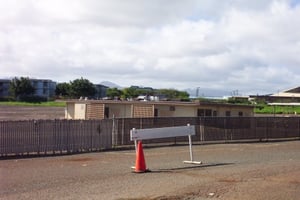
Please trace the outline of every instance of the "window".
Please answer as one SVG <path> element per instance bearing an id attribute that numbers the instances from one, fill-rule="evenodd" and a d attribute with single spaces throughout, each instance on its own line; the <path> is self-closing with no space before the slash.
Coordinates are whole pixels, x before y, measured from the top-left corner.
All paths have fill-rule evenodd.
<path id="1" fill-rule="evenodd" d="M 243 116 L 243 112 L 241 110 L 238 114 L 239 117 L 242 117 Z"/>
<path id="2" fill-rule="evenodd" d="M 217 116 L 217 111 L 215 109 L 213 112 L 213 116 Z"/>
<path id="3" fill-rule="evenodd" d="M 205 112 L 205 116 L 212 116 L 212 110 L 208 109 L 206 109 Z"/>
<path id="4" fill-rule="evenodd" d="M 230 111 L 226 111 L 225 114 L 226 117 L 230 117 L 231 116 L 231 112 Z"/>
<path id="5" fill-rule="evenodd" d="M 197 111 L 197 115 L 198 117 L 205 116 L 212 116 L 213 114 L 212 110 L 210 109 L 198 109 Z"/>
<path id="6" fill-rule="evenodd" d="M 169 109 L 169 111 L 175 111 L 175 106 L 170 106 Z"/>
<path id="7" fill-rule="evenodd" d="M 37 88 L 38 86 L 38 82 L 37 81 L 33 81 L 33 85 L 32 83 L 33 87 Z"/>
<path id="8" fill-rule="evenodd" d="M 109 107 L 105 107 L 105 109 L 104 114 L 105 118 L 109 118 Z"/>
<path id="9" fill-rule="evenodd" d="M 48 82 L 44 81 L 43 84 L 44 89 L 46 87 L 48 87 Z"/>
<path id="10" fill-rule="evenodd" d="M 158 109 L 156 107 L 154 110 L 154 117 L 158 117 Z"/>
<path id="11" fill-rule="evenodd" d="M 197 111 L 197 115 L 198 117 L 205 116 L 205 114 L 204 109 L 198 109 Z"/>

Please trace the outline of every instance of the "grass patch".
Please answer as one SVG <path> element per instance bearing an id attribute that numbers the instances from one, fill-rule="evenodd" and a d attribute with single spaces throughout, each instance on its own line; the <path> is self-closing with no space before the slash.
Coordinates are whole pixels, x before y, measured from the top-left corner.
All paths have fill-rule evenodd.
<path id="1" fill-rule="evenodd" d="M 36 106 L 53 107 L 64 107 L 66 106 L 66 102 L 61 101 L 57 102 L 59 101 L 52 101 L 36 103 L 24 102 L 20 102 L 9 101 L 5 102 L 0 102 L 0 105 L 11 106 Z"/>
<path id="2" fill-rule="evenodd" d="M 294 113 L 300 114 L 300 106 L 280 106 L 262 105 L 258 105 L 260 106 L 256 106 L 254 110 L 254 113 L 259 114 L 292 114 L 296 114 Z"/>

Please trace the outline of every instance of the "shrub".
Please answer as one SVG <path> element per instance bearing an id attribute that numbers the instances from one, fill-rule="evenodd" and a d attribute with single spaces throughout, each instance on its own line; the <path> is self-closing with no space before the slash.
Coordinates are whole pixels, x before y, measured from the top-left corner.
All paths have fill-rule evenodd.
<path id="1" fill-rule="evenodd" d="M 21 101 L 35 103 L 46 102 L 48 99 L 46 97 L 31 95 L 22 95 L 24 96 L 20 96 L 19 100 Z"/>

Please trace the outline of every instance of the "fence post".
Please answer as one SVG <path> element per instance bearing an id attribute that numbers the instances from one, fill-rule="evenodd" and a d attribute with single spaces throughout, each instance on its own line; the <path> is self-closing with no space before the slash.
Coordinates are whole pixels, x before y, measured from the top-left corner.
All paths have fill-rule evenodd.
<path id="1" fill-rule="evenodd" d="M 298 139 L 300 140 L 300 118 L 298 116 L 298 129 L 299 137 L 298 135 L 299 138 Z"/>
<path id="2" fill-rule="evenodd" d="M 173 117 L 171 121 L 172 121 L 172 125 L 174 128 L 175 124 L 175 119 Z M 176 137 L 174 137 L 174 145 L 176 145 L 177 144 Z"/>
<path id="3" fill-rule="evenodd" d="M 37 135 L 38 139 L 37 141 L 38 145 L 37 144 L 38 148 L 37 146 L 38 151 L 37 154 L 40 155 L 40 135 L 37 130 L 37 121 L 35 120 L 33 121 L 34 127 L 34 134 Z"/>
<path id="4" fill-rule="evenodd" d="M 94 136 L 93 132 L 94 130 L 93 129 L 94 125 L 93 127 L 94 123 L 93 124 L 94 120 L 89 120 L 89 124 L 90 134 L 90 151 L 93 151 L 94 147 L 93 149 L 93 134 Z"/>
<path id="5" fill-rule="evenodd" d="M 142 129 L 143 127 L 143 118 L 139 118 L 140 120 L 140 127 L 138 128 Z"/>
<path id="6" fill-rule="evenodd" d="M 269 118 L 270 120 L 269 116 L 266 121 L 266 131 L 265 140 L 268 141 L 269 125 Z M 274 117 L 275 117 L 275 116 L 274 115 Z"/>
<path id="7" fill-rule="evenodd" d="M 122 118 L 122 123 L 121 127 L 122 131 L 121 129 L 122 137 L 122 145 L 124 145 L 125 129 L 124 131 L 125 126 L 124 121 L 126 119 Z M 118 122 L 118 124 L 119 124 L 119 123 Z"/>
<path id="8" fill-rule="evenodd" d="M 257 135 L 257 122 L 256 118 L 253 118 L 252 116 L 251 120 L 252 118 L 251 122 L 252 120 L 251 127 L 251 133 L 253 130 L 254 136 L 254 138 L 258 138 L 256 137 Z"/>
<path id="9" fill-rule="evenodd" d="M 114 148 L 117 144 L 117 137 L 115 133 L 115 118 L 113 114 L 112 123 L 112 134 L 111 132 L 112 136 L 112 147 Z"/>
<path id="10" fill-rule="evenodd" d="M 204 138 L 205 132 L 204 133 L 205 128 L 204 121 L 202 118 L 202 117 L 197 118 L 199 119 L 199 125 L 200 139 L 201 142 L 205 141 L 205 136 Z"/>
<path id="11" fill-rule="evenodd" d="M 70 143 L 69 140 L 70 142 L 69 134 L 70 136 L 69 132 L 70 134 L 70 129 L 71 125 L 69 124 L 73 121 L 66 121 L 68 122 L 67 125 L 68 123 L 67 130 L 67 135 L 66 139 L 67 149 L 67 153 L 70 153 Z"/>
<path id="12" fill-rule="evenodd" d="M 226 117 L 223 118 L 224 122 L 223 120 L 224 128 L 224 138 L 223 138 L 226 144 L 227 140 L 227 128 L 226 121 Z"/>

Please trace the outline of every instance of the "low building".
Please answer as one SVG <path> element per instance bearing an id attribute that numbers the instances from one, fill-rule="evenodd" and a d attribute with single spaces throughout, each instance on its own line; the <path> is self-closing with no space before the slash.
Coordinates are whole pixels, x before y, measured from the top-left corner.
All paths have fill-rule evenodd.
<path id="1" fill-rule="evenodd" d="M 166 117 L 187 117 L 208 116 L 231 117 L 229 116 L 238 117 L 250 117 L 254 115 L 253 106 L 245 105 L 226 104 L 202 102 L 181 102 L 159 101 L 116 101 L 94 100 L 83 100 L 81 101 L 76 100 L 72 101 L 68 101 L 66 104 L 65 119 L 91 119 L 120 118 Z"/>
<path id="2" fill-rule="evenodd" d="M 270 95 L 271 98 L 280 102 L 300 102 L 300 87 L 297 87 L 293 88 L 280 92 Z"/>
<path id="3" fill-rule="evenodd" d="M 277 92 L 277 93 L 265 95 L 251 95 L 250 98 L 254 99 L 257 101 L 276 102 L 286 103 L 295 102 L 300 102 L 300 87 L 296 87 L 286 90 Z"/>

